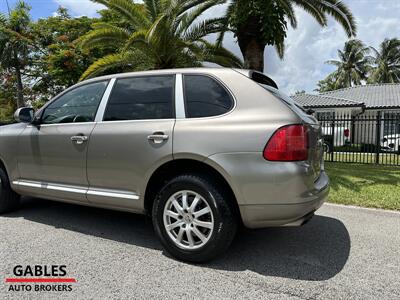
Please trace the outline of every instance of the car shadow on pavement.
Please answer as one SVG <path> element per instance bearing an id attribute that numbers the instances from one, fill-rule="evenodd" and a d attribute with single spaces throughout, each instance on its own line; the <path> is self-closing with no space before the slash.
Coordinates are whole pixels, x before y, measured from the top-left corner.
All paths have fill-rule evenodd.
<path id="1" fill-rule="evenodd" d="M 249 270 L 265 276 L 273 276 L 294 279 L 314 281 L 322 281 L 333 277 L 343 269 L 349 256 L 351 243 L 349 234 L 344 224 L 337 219 L 317 215 L 307 224 L 301 227 L 286 227 L 255 230 L 241 229 L 233 243 L 224 256 L 202 266 L 209 268 L 228 271 L 240 271 Z M 4 215 L 4 217 L 21 218 L 35 222 L 52 226 L 58 229 L 68 230 L 115 241 L 163 251 L 153 230 L 150 218 L 145 216 L 62 203 L 24 197 L 20 211 Z M 163 253 L 169 257 L 167 253 Z"/>
<path id="2" fill-rule="evenodd" d="M 210 263 L 208 267 L 225 270 L 249 270 L 262 275 L 312 281 L 322 281 L 332 278 L 342 270 L 348 260 L 351 244 L 349 234 L 345 226 L 341 221 L 329 217 L 316 215 L 306 224 L 301 227 L 281 227 L 255 230 L 241 229 L 226 255 L 218 260 Z"/>

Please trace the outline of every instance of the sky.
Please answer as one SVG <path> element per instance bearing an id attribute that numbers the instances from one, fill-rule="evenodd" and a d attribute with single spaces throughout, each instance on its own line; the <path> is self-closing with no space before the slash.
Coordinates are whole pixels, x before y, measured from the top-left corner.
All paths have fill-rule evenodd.
<path id="1" fill-rule="evenodd" d="M 322 28 L 315 20 L 302 10 L 297 9 L 298 25 L 296 29 L 289 29 L 286 44 L 285 58 L 281 61 L 277 56 L 273 48 L 267 48 L 265 55 L 265 73 L 271 76 L 278 84 L 282 90 L 290 94 L 302 90 L 313 92 L 319 80 L 323 79 L 335 69 L 331 66 L 324 63 L 328 60 L 337 58 L 337 49 L 341 49 L 348 38 L 343 30 L 331 17 L 328 27 Z M 400 37 L 400 0 L 343 0 L 349 6 L 355 16 L 358 26 L 358 37 L 369 46 L 378 48 L 380 43 L 386 38 Z M 96 11 L 103 7 L 88 0 L 25 0 L 32 7 L 31 14 L 34 19 L 53 15 L 59 5 L 68 8 L 71 15 L 76 16 L 86 15 L 92 17 L 97 15 Z M 228 34 L 223 45 L 240 56 L 240 51 L 232 34 Z M 220 6 L 208 11 L 206 16 L 217 16 L 222 14 L 226 8 Z M 0 12 L 7 13 L 6 0 L 0 0 Z M 11 7 L 18 0 L 8 0 Z"/>

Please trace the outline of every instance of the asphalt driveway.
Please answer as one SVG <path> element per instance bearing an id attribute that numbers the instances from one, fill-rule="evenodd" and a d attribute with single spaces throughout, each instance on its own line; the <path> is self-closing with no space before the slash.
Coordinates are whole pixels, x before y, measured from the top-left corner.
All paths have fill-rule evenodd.
<path id="1" fill-rule="evenodd" d="M 25 199 L 21 211 L 0 217 L 0 269 L 1 275 L 0 292 L 1 298 L 41 299 L 48 298 L 79 299 L 187 298 L 218 299 L 224 298 L 283 299 L 400 299 L 400 213 L 325 205 L 311 222 L 300 228 L 276 228 L 254 231 L 242 230 L 226 255 L 211 263 L 199 266 L 178 262 L 164 253 L 154 234 L 150 220 L 142 216 L 34 199 Z M 10 284 L 4 282 L 5 277 L 13 276 L 12 271 L 16 265 L 66 265 L 68 277 L 76 278 L 77 283 L 72 283 L 72 292 L 23 292 L 9 291 Z"/>

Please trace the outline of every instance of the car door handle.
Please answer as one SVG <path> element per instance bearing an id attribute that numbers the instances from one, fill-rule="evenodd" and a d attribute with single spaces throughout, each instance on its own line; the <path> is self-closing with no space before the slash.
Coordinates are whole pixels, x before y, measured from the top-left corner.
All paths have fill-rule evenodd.
<path id="1" fill-rule="evenodd" d="M 81 145 L 82 144 L 88 140 L 88 137 L 83 135 L 76 135 L 78 136 L 73 136 L 71 137 L 71 141 L 75 142 L 77 145 Z"/>
<path id="2" fill-rule="evenodd" d="M 165 133 L 160 132 L 156 132 L 146 138 L 149 139 L 147 140 L 154 142 L 152 143 L 158 144 L 162 143 L 164 141 L 168 140 L 169 136 L 164 134 Z"/>

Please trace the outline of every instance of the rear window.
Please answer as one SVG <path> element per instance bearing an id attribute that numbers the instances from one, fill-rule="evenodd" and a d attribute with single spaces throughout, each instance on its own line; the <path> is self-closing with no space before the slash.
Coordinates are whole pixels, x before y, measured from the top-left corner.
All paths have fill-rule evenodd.
<path id="1" fill-rule="evenodd" d="M 194 118 L 215 116 L 224 114 L 228 112 L 233 108 L 234 104 L 233 100 L 227 90 L 217 81 L 209 77 L 201 75 L 184 75 L 184 82 L 185 100 L 186 108 L 186 118 Z"/>
<path id="2" fill-rule="evenodd" d="M 259 84 L 279 99 L 283 101 L 290 106 L 301 110 L 306 113 L 306 109 L 304 108 L 293 100 L 292 98 L 281 92 L 277 89 L 273 88 L 273 87 L 262 84 Z"/>

